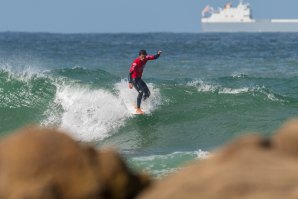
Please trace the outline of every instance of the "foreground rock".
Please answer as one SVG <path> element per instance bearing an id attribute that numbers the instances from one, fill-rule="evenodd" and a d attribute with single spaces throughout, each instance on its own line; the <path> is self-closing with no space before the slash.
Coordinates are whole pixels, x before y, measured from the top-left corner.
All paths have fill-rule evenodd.
<path id="1" fill-rule="evenodd" d="M 127 199 L 132 198 L 148 185 L 150 181 L 147 176 L 133 174 L 117 154 L 112 151 L 103 151 L 97 152 L 94 148 L 87 146 L 83 146 L 76 142 L 66 135 L 55 130 L 34 128 L 27 128 L 0 141 L 0 199 L 104 199 Z"/>
<path id="2" fill-rule="evenodd" d="M 298 120 L 292 120 L 277 131 L 273 138 L 265 138 L 255 135 L 243 137 L 226 146 L 222 149 L 213 153 L 208 159 L 199 161 L 183 169 L 178 173 L 161 180 L 138 195 L 140 191 L 147 187 L 150 181 L 147 176 L 133 174 L 121 159 L 118 154 L 112 151 L 97 151 L 92 147 L 79 144 L 66 135 L 51 129 L 27 128 L 0 141 L 0 199 L 127 199 L 131 198 L 146 199 L 237 199 L 241 198 L 250 199 L 269 199 L 285 198 L 290 199 L 298 198 Z"/>
<path id="3" fill-rule="evenodd" d="M 150 188 L 138 197 L 140 199 L 235 199 L 243 198 L 248 199 L 263 199 L 298 198 L 298 120 L 292 120 L 284 126 L 271 138 L 266 139 L 253 135 L 244 137 L 232 143 L 221 150 L 216 152 L 209 158 L 194 164 L 184 169 L 177 174 L 168 177 L 162 180 Z"/>

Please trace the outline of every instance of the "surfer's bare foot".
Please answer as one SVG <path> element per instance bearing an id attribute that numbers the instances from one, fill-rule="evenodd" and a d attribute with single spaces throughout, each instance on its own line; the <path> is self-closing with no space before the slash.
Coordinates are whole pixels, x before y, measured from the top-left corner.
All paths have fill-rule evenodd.
<path id="1" fill-rule="evenodd" d="M 144 114 L 144 113 L 141 108 L 137 108 L 136 110 L 136 114 Z"/>

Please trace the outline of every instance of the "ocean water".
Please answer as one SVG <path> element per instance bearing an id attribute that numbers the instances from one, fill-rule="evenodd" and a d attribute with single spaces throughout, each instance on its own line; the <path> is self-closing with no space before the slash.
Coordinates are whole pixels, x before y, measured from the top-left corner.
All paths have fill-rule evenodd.
<path id="1" fill-rule="evenodd" d="M 184 165 L 191 161 L 207 157 L 215 149 L 235 138 L 249 132 L 254 132 L 264 136 L 270 136 L 283 123 L 290 118 L 298 116 L 298 33 L 202 34 L 179 34 L 165 33 L 131 34 L 68 34 L 22 33 L 7 32 L 0 34 L 0 135 L 4 136 L 28 124 L 35 124 L 46 127 L 56 127 L 65 131 L 76 140 L 92 144 L 99 148 L 112 147 L 117 149 L 133 168 L 146 171 L 157 177 L 161 177 L 177 171 Z M 143 75 L 152 93 L 151 97 L 141 104 L 148 114 L 140 116 L 135 115 L 131 112 L 136 101 L 137 91 L 128 89 L 127 78 L 130 65 L 140 49 L 147 49 L 148 54 L 155 54 L 159 49 L 164 52 L 158 60 L 148 62 Z"/>

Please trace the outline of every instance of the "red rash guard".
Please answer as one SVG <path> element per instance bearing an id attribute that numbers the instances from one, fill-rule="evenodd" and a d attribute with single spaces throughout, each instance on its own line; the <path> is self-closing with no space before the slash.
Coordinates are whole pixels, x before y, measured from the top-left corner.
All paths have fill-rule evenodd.
<path id="1" fill-rule="evenodd" d="M 155 55 L 147 55 L 143 61 L 141 61 L 139 57 L 134 60 L 131 66 L 129 71 L 131 74 L 131 78 L 135 79 L 136 78 L 141 78 L 142 76 L 143 71 L 146 63 L 147 63 L 148 60 L 153 60 L 159 58 Z"/>

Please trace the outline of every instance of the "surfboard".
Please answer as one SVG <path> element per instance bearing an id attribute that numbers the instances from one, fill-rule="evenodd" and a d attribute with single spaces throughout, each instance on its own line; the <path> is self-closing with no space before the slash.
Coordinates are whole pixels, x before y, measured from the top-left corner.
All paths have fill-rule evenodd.
<path id="1" fill-rule="evenodd" d="M 137 115 L 142 115 L 146 114 L 144 109 L 140 109 L 144 112 L 142 113 L 137 113 L 136 111 L 137 107 L 136 104 L 132 103 L 134 104 L 132 104 L 133 108 L 132 114 Z"/>
<path id="2" fill-rule="evenodd" d="M 143 110 L 143 113 L 137 113 L 136 110 L 131 114 L 138 115 L 145 115 L 146 114 Z"/>
<path id="3" fill-rule="evenodd" d="M 131 112 L 135 115 L 144 115 L 145 113 L 146 112 L 142 109 L 140 109 L 144 112 L 142 113 L 137 113 L 136 111 L 137 107 L 134 103 L 133 106 L 133 112 Z"/>
<path id="4" fill-rule="evenodd" d="M 133 103 L 125 103 L 126 106 L 129 113 L 135 115 L 142 115 L 146 114 L 146 110 L 144 110 L 142 109 L 144 113 L 141 114 L 136 112 L 136 105 Z"/>

